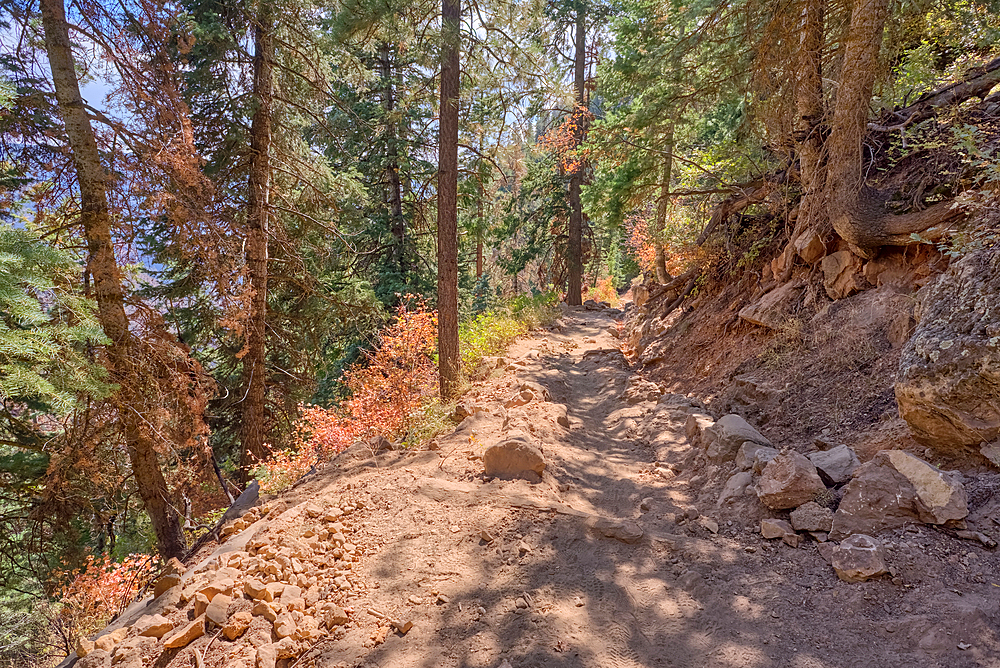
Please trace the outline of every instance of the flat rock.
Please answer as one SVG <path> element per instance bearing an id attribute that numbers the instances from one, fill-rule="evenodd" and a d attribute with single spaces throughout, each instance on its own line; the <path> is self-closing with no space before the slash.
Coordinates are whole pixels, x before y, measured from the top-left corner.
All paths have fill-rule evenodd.
<path id="1" fill-rule="evenodd" d="M 519 477 L 531 480 L 538 480 L 546 466 L 544 458 L 540 450 L 524 440 L 515 438 L 504 441 L 488 448 L 484 454 L 483 459 L 485 475 L 489 477 Z"/>
<path id="2" fill-rule="evenodd" d="M 790 517 L 792 527 L 797 531 L 820 532 L 830 532 L 832 528 L 834 512 L 828 508 L 821 506 L 814 501 L 810 501 L 800 506 L 791 512 Z"/>
<path id="3" fill-rule="evenodd" d="M 160 577 L 154 586 L 154 598 L 157 598 L 172 588 L 181 584 L 181 574 L 169 573 Z"/>
<path id="4" fill-rule="evenodd" d="M 899 450 L 879 451 L 873 459 L 859 468 L 844 489 L 844 495 L 835 514 L 830 539 L 840 540 L 852 534 L 874 534 L 913 522 L 939 524 L 964 518 L 968 513 L 966 493 L 959 474 L 942 471 L 918 458 Z"/>
<path id="5" fill-rule="evenodd" d="M 846 482 L 860 465 L 860 461 L 852 449 L 845 445 L 839 445 L 824 451 L 810 453 L 808 457 L 815 467 L 824 483 L 831 486 Z"/>
<path id="6" fill-rule="evenodd" d="M 745 321 L 774 330 L 780 330 L 788 326 L 793 305 L 797 302 L 805 286 L 801 283 L 794 281 L 784 284 L 768 292 L 755 301 L 739 311 L 738 316 Z"/>
<path id="7" fill-rule="evenodd" d="M 735 474 L 728 479 L 720 495 L 717 506 L 721 506 L 728 502 L 741 497 L 752 482 L 752 474 L 746 471 L 742 471 Z"/>
<path id="8" fill-rule="evenodd" d="M 789 522 L 783 520 L 770 518 L 766 518 L 761 521 L 761 527 L 760 531 L 762 536 L 767 539 L 774 539 L 779 538 L 792 547 L 797 547 L 800 539 Z"/>
<path id="9" fill-rule="evenodd" d="M 701 441 L 706 450 L 706 454 L 710 460 L 717 463 L 732 460 L 736 455 L 741 446 L 748 441 L 769 447 L 771 443 L 744 419 L 738 415 L 729 414 L 722 417 L 712 425 L 705 427 Z"/>
<path id="10" fill-rule="evenodd" d="M 831 558 L 831 564 L 839 578 L 847 582 L 860 582 L 888 573 L 884 559 L 884 554 L 881 544 L 872 537 L 861 534 L 855 534 L 844 540 L 830 552 Z"/>
<path id="11" fill-rule="evenodd" d="M 616 539 L 628 544 L 634 544 L 640 541 L 644 534 L 643 530 L 636 522 L 629 520 L 621 520 L 613 518 L 599 517 L 601 518 L 594 518 L 590 523 L 591 528 L 596 532 L 606 537 Z"/>
<path id="12" fill-rule="evenodd" d="M 787 451 L 778 455 L 765 466 L 757 486 L 757 494 L 761 501 L 770 508 L 775 509 L 795 508 L 809 501 L 814 500 L 817 495 L 825 492 L 826 488 L 812 463 L 803 455 L 794 451 Z"/>
<path id="13" fill-rule="evenodd" d="M 174 629 L 174 624 L 160 614 L 155 615 L 146 615 L 141 618 L 132 626 L 139 636 L 146 636 L 154 638 L 161 638 Z"/>
<path id="14" fill-rule="evenodd" d="M 182 627 L 171 635 L 165 638 L 163 642 L 164 647 L 168 649 L 183 648 L 198 638 L 205 634 L 205 616 L 199 616 L 193 621 Z"/>

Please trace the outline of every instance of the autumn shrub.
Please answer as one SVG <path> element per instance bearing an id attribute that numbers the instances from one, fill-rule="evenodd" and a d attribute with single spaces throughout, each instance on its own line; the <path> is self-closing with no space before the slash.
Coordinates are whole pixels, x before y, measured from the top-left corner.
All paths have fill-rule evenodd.
<path id="1" fill-rule="evenodd" d="M 620 298 L 611 277 L 607 277 L 597 281 L 596 285 L 588 289 L 586 295 L 588 299 L 592 299 L 599 302 L 605 302 L 609 304 L 613 307 L 618 307 L 622 304 Z"/>
<path id="2" fill-rule="evenodd" d="M 437 381 L 436 369 L 432 356 L 435 347 L 437 322 L 436 313 L 428 310 L 423 302 L 416 302 L 413 311 L 406 306 L 409 300 L 398 308 L 396 321 L 380 334 L 375 350 L 365 353 L 365 361 L 348 369 L 342 380 L 349 392 L 348 398 L 331 407 L 301 406 L 291 449 L 276 452 L 254 472 L 264 492 L 277 492 L 289 485 L 321 461 L 325 461 L 358 441 L 368 441 L 380 435 L 392 441 L 403 438 L 420 417 L 423 406 L 433 398 Z"/>
<path id="3" fill-rule="evenodd" d="M 154 573 L 154 556 L 142 554 L 132 554 L 120 562 L 114 562 L 109 556 L 97 557 L 90 554 L 81 568 L 56 574 L 56 581 L 63 583 L 55 590 L 55 596 L 60 602 L 56 609 L 54 621 L 71 646 L 78 637 L 88 635 L 104 627 L 114 617 L 122 613 L 135 599 L 139 591 L 150 582 Z"/>

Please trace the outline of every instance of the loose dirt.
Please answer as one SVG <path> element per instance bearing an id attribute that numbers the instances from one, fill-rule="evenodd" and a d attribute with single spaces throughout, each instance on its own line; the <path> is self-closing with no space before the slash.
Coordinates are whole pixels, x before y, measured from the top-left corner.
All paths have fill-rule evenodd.
<path id="1" fill-rule="evenodd" d="M 676 396 L 630 404 L 621 398 L 635 377 L 608 328 L 616 328 L 615 312 L 568 309 L 556 326 L 515 343 L 495 374 L 472 389 L 463 402 L 477 412 L 425 450 L 378 453 L 357 445 L 329 466 L 270 503 L 271 514 L 236 538 L 262 542 L 311 527 L 297 507 L 332 505 L 357 507 L 341 520 L 360 556 L 351 566 L 351 585 L 331 595 L 352 619 L 285 666 L 539 668 L 552 666 L 809 668 L 863 666 L 1000 666 L 998 561 L 994 550 L 921 524 L 881 535 L 894 576 L 855 585 L 839 581 L 810 539 L 795 549 L 759 536 L 759 517 L 770 516 L 750 494 L 721 508 L 715 502 L 729 472 L 695 467 L 683 428 L 686 414 L 703 409 L 696 400 Z M 517 430 L 542 450 L 548 466 L 541 482 L 484 479 L 482 460 L 484 450 Z M 234 665 L 249 649 L 219 638 L 204 654 L 205 665 Z M 525 380 L 547 387 L 552 399 L 505 409 L 504 403 Z M 980 494 L 980 512 L 997 512 L 991 490 Z M 387 624 L 388 619 L 414 623 L 405 635 Z M 163 666 L 187 665 L 181 655 Z"/>

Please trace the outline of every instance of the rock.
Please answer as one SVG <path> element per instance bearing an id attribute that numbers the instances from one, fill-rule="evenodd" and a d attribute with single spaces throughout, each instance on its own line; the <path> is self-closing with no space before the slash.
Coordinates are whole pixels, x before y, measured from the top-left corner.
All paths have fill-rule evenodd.
<path id="1" fill-rule="evenodd" d="M 811 227 L 801 233 L 796 239 L 794 243 L 795 252 L 801 257 L 804 262 L 811 265 L 825 256 L 826 252 L 826 248 L 821 236 Z"/>
<path id="2" fill-rule="evenodd" d="M 738 316 L 742 319 L 753 324 L 780 331 L 787 327 L 792 316 L 792 308 L 798 301 L 805 286 L 801 282 L 793 281 L 784 284 L 768 292 L 754 302 L 739 311 Z"/>
<path id="3" fill-rule="evenodd" d="M 534 400 L 549 402 L 551 398 L 548 390 L 538 383 L 530 381 L 522 382 L 518 388 L 505 403 L 505 408 L 511 408 L 524 405 Z"/>
<path id="4" fill-rule="evenodd" d="M 75 668 L 110 668 L 112 664 L 112 656 L 108 651 L 100 649 L 95 649 L 75 663 Z"/>
<path id="5" fill-rule="evenodd" d="M 726 503 L 743 495 L 747 488 L 752 483 L 752 476 L 749 472 L 741 471 L 728 479 L 720 495 L 717 505 L 720 507 Z"/>
<path id="6" fill-rule="evenodd" d="M 710 533 L 717 534 L 720 528 L 718 522 L 711 518 L 703 516 L 698 519 L 698 523 L 704 528 L 710 532 Z"/>
<path id="7" fill-rule="evenodd" d="M 858 291 L 860 274 L 862 267 L 862 260 L 848 250 L 842 250 L 823 258 L 820 265 L 824 276 L 824 287 L 829 297 L 835 300 L 844 298 Z"/>
<path id="8" fill-rule="evenodd" d="M 831 564 L 839 578 L 847 582 L 860 582 L 877 577 L 888 572 L 884 560 L 884 554 L 881 544 L 872 537 L 861 534 L 854 534 L 832 549 L 831 556 Z"/>
<path id="9" fill-rule="evenodd" d="M 181 584 L 181 575 L 172 573 L 170 573 L 160 577 L 154 586 L 154 598 L 157 598 L 172 588 Z"/>
<path id="10" fill-rule="evenodd" d="M 266 590 L 264 584 L 258 580 L 251 578 L 244 583 L 244 591 L 247 596 L 254 600 L 263 600 L 264 594 Z"/>
<path id="11" fill-rule="evenodd" d="M 297 625 L 293 616 L 289 612 L 285 612 L 278 615 L 273 625 L 274 633 L 276 637 L 281 638 L 291 637 L 295 633 Z"/>
<path id="12" fill-rule="evenodd" d="M 828 485 L 833 486 L 847 481 L 859 466 L 860 462 L 852 449 L 845 445 L 839 445 L 831 449 L 824 451 L 811 453 L 807 456 L 816 468 L 822 480 Z"/>
<path id="13" fill-rule="evenodd" d="M 705 427 L 701 440 L 709 459 L 714 462 L 721 462 L 733 459 L 744 442 L 749 441 L 765 446 L 771 446 L 770 442 L 740 416 L 733 414 L 729 414 L 722 417 L 712 425 Z"/>
<path id="14" fill-rule="evenodd" d="M 701 444 L 705 430 L 716 422 L 711 416 L 701 413 L 691 413 L 685 423 L 685 430 L 688 440 L 693 446 L 697 446 Z"/>
<path id="15" fill-rule="evenodd" d="M 557 424 L 567 429 L 571 428 L 571 424 L 566 406 L 562 405 L 557 405 L 556 410 L 556 420 Z"/>
<path id="16" fill-rule="evenodd" d="M 638 542 L 642 537 L 644 532 L 636 522 L 628 520 L 620 520 L 612 518 L 599 517 L 591 520 L 591 528 L 598 533 L 606 537 L 616 539 L 628 544 L 633 544 Z"/>
<path id="17" fill-rule="evenodd" d="M 768 507 L 774 509 L 783 509 L 794 508 L 814 499 L 817 495 L 825 492 L 826 488 L 813 465 L 806 457 L 795 451 L 787 451 L 778 455 L 765 466 L 757 486 L 758 497 Z"/>
<path id="18" fill-rule="evenodd" d="M 185 647 L 193 641 L 205 634 L 205 616 L 199 616 L 193 621 L 182 627 L 163 641 L 163 646 L 168 649 L 172 649 Z"/>
<path id="19" fill-rule="evenodd" d="M 751 441 L 745 441 L 739 448 L 736 454 L 735 461 L 736 466 L 741 470 L 746 471 L 752 469 L 758 453 L 764 452 L 767 457 L 765 464 L 780 453 L 777 449 Z"/>
<path id="20" fill-rule="evenodd" d="M 838 546 L 834 543 L 830 542 L 820 542 L 817 546 L 817 550 L 821 557 L 827 563 L 832 565 L 833 550 Z"/>
<path id="21" fill-rule="evenodd" d="M 833 511 L 814 502 L 810 501 L 800 506 L 791 512 L 790 516 L 791 520 L 791 526 L 797 531 L 820 532 L 824 532 L 828 533 L 832 528 L 833 520 Z"/>
<path id="22" fill-rule="evenodd" d="M 175 557 L 168 560 L 162 573 L 182 576 L 186 569 L 183 563 Z"/>
<path id="23" fill-rule="evenodd" d="M 85 657 L 95 650 L 95 643 L 83 636 L 78 637 L 74 646 L 75 653 L 79 657 Z"/>
<path id="24" fill-rule="evenodd" d="M 536 481 L 545 469 L 545 461 L 539 449 L 523 440 L 514 438 L 487 448 L 483 458 L 485 473 L 486 477 L 519 477 Z"/>
<path id="25" fill-rule="evenodd" d="M 947 271 L 920 292 L 919 324 L 901 351 L 895 389 L 900 414 L 907 422 L 915 439 L 928 446 L 947 452 L 979 447 L 980 443 L 993 441 L 1000 437 L 1000 290 L 1000 250 L 990 248 L 968 254 L 952 264 Z"/>
<path id="26" fill-rule="evenodd" d="M 757 451 L 755 454 L 752 466 L 752 472 L 760 476 L 767 464 L 780 454 L 776 449 L 770 448 L 765 448 Z"/>
<path id="27" fill-rule="evenodd" d="M 256 655 L 256 668 L 275 668 L 278 657 L 277 654 L 277 643 L 268 643 L 258 647 Z"/>
<path id="28" fill-rule="evenodd" d="M 94 642 L 95 650 L 103 650 L 109 653 L 113 652 L 115 647 L 127 636 L 129 628 L 122 628 L 111 632 L 107 633 L 96 638 Z"/>
<path id="29" fill-rule="evenodd" d="M 228 619 L 223 627 L 222 632 L 225 637 L 230 640 L 235 640 L 244 634 L 249 627 L 252 621 L 252 614 L 244 610 L 234 614 Z"/>
<path id="30" fill-rule="evenodd" d="M 647 380 L 639 376 L 633 376 L 628 380 L 628 385 L 621 396 L 621 400 L 631 405 L 649 401 L 654 402 L 662 395 L 663 391 L 656 383 Z"/>
<path id="31" fill-rule="evenodd" d="M 272 623 L 277 619 L 278 611 L 274 605 L 260 600 L 252 609 L 252 614 L 256 616 L 261 616 Z"/>
<path id="32" fill-rule="evenodd" d="M 459 402 L 456 406 L 453 415 L 458 421 L 475 414 L 478 408 L 468 402 Z"/>
<path id="33" fill-rule="evenodd" d="M 346 624 L 350 621 L 345 611 L 340 606 L 332 605 L 326 609 L 325 618 L 324 618 L 327 628 L 331 629 Z"/>
<path id="34" fill-rule="evenodd" d="M 770 518 L 766 518 L 761 521 L 761 527 L 760 531 L 762 536 L 767 539 L 781 538 L 787 544 L 792 547 L 798 547 L 800 538 L 789 523 L 784 520 Z"/>
<path id="35" fill-rule="evenodd" d="M 199 616 L 205 613 L 210 603 L 210 602 L 206 595 L 198 591 L 194 598 L 194 604 L 193 608 L 195 616 Z"/>
<path id="36" fill-rule="evenodd" d="M 913 522 L 939 524 L 964 518 L 968 513 L 966 494 L 959 474 L 944 472 L 918 458 L 899 450 L 879 451 L 873 459 L 856 470 L 853 478 L 844 489 L 844 495 L 835 514 L 830 539 L 839 540 L 852 534 L 873 534 Z"/>
<path id="37" fill-rule="evenodd" d="M 228 608 L 232 601 L 231 597 L 224 594 L 216 594 L 208 606 L 205 613 L 207 619 L 216 625 L 220 626 L 224 626 L 228 619 Z"/>
<path id="38" fill-rule="evenodd" d="M 147 615 L 142 617 L 134 624 L 133 628 L 139 636 L 146 636 L 159 639 L 171 631 L 174 626 L 170 621 L 161 615 Z"/>

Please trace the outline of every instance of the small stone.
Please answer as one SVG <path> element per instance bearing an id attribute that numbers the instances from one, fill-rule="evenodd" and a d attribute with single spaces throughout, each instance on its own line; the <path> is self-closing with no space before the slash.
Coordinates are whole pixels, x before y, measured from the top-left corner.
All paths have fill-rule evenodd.
<path id="1" fill-rule="evenodd" d="M 195 594 L 194 601 L 194 615 L 199 616 L 205 613 L 210 603 L 210 602 L 206 595 L 200 592 Z"/>
<path id="2" fill-rule="evenodd" d="M 812 500 L 796 508 L 790 515 L 792 527 L 797 531 L 822 532 L 827 532 L 831 531 L 833 522 L 833 512 L 828 508 L 823 507 Z"/>
<path id="3" fill-rule="evenodd" d="M 438 593 L 436 597 L 437 602 L 444 604 L 450 603 L 450 599 L 447 595 Z"/>
<path id="4" fill-rule="evenodd" d="M 278 615 L 278 613 L 272 605 L 266 602 L 260 601 L 253 607 L 252 614 L 256 616 L 261 616 L 271 622 L 275 621 Z"/>
<path id="5" fill-rule="evenodd" d="M 244 583 L 244 591 L 252 600 L 264 600 L 265 585 L 258 580 L 251 578 Z"/>
<path id="6" fill-rule="evenodd" d="M 960 650 L 964 651 L 968 650 L 972 648 L 972 645 L 968 643 L 962 642 L 961 642 L 957 644 L 957 648 Z"/>
<path id="7" fill-rule="evenodd" d="M 518 550 L 520 557 L 532 551 L 531 547 L 523 540 L 518 543 Z"/>
<path id="8" fill-rule="evenodd" d="M 232 601 L 231 597 L 224 594 L 216 594 L 208 606 L 205 612 L 206 618 L 211 622 L 219 626 L 224 626 L 228 619 L 228 608 Z"/>
<path id="9" fill-rule="evenodd" d="M 349 622 L 349 618 L 344 610 L 340 606 L 332 605 L 327 608 L 325 615 L 325 621 L 327 628 L 332 629 L 338 626 L 341 626 Z"/>
<path id="10" fill-rule="evenodd" d="M 95 650 L 95 643 L 85 637 L 81 636 L 76 640 L 74 648 L 78 657 L 83 658 Z"/>
<path id="11" fill-rule="evenodd" d="M 423 600 L 419 597 L 415 595 L 408 596 L 408 602 L 413 605 L 419 605 L 423 604 Z"/>
<path id="12" fill-rule="evenodd" d="M 636 522 L 629 520 L 621 520 L 601 517 L 592 520 L 592 527 L 596 532 L 609 538 L 613 538 L 629 544 L 637 543 L 641 539 L 644 534 L 643 530 Z"/>
<path id="13" fill-rule="evenodd" d="M 154 615 L 146 615 L 142 617 L 134 624 L 133 628 L 140 636 L 157 638 L 161 638 L 174 629 L 174 625 L 170 621 L 161 615 L 158 614 Z"/>
<path id="14" fill-rule="evenodd" d="M 401 635 L 405 635 L 408 631 L 412 629 L 414 625 L 412 621 L 408 620 L 404 622 L 402 621 L 392 621 L 391 623 L 392 627 L 396 629 Z"/>
<path id="15" fill-rule="evenodd" d="M 879 576 L 888 572 L 884 559 L 882 545 L 872 537 L 861 534 L 854 534 L 846 539 L 832 550 L 831 563 L 838 577 L 847 582 L 861 582 Z"/>
<path id="16" fill-rule="evenodd" d="M 760 531 L 762 536 L 767 539 L 781 538 L 784 542 L 792 547 L 797 547 L 799 542 L 799 537 L 791 526 L 787 521 L 770 518 L 766 518 L 761 521 L 761 527 Z"/>
<path id="17" fill-rule="evenodd" d="M 180 574 L 169 573 L 158 579 L 154 587 L 154 598 L 157 598 L 170 589 L 182 583 Z"/>
<path id="18" fill-rule="evenodd" d="M 182 648 L 186 646 L 196 639 L 205 634 L 205 616 L 200 616 L 193 621 L 189 623 L 164 640 L 163 644 L 166 649 Z"/>
<path id="19" fill-rule="evenodd" d="M 279 639 L 292 636 L 295 632 L 297 626 L 293 616 L 289 613 L 286 612 L 278 615 L 273 625 L 274 633 Z"/>
<path id="20" fill-rule="evenodd" d="M 640 506 L 640 510 L 644 512 L 649 511 L 652 507 L 654 500 L 652 497 L 647 497 L 641 500 Z"/>
<path id="21" fill-rule="evenodd" d="M 257 647 L 256 664 L 256 668 L 275 668 L 277 660 L 277 647 L 275 643 L 268 643 Z"/>
<path id="22" fill-rule="evenodd" d="M 495 539 L 493 535 L 488 531 L 484 529 L 480 533 L 480 539 L 486 543 L 492 543 Z"/>
<path id="23" fill-rule="evenodd" d="M 706 529 L 711 533 L 716 534 L 719 532 L 719 524 L 713 519 L 708 517 L 702 516 L 698 521 L 700 525 Z"/>
<path id="24" fill-rule="evenodd" d="M 515 607 L 519 609 L 527 609 L 528 605 L 527 601 L 522 597 L 518 597 L 515 602 Z"/>
<path id="25" fill-rule="evenodd" d="M 250 612 L 244 610 L 236 613 L 229 618 L 222 630 L 223 635 L 230 640 L 234 640 L 243 635 L 249 627 L 252 621 L 252 616 Z"/>
<path id="26" fill-rule="evenodd" d="M 577 596 L 578 597 L 574 597 L 574 605 L 577 607 L 583 607 L 585 604 L 584 600 L 581 597 Z"/>

